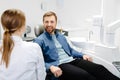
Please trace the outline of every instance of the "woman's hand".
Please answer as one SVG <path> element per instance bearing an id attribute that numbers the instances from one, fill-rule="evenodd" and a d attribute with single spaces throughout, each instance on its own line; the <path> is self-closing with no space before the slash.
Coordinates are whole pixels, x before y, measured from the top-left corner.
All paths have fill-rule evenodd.
<path id="1" fill-rule="evenodd" d="M 58 77 L 62 75 L 62 71 L 59 67 L 55 66 L 51 66 L 50 69 L 50 71 L 55 75 L 53 76 Z"/>

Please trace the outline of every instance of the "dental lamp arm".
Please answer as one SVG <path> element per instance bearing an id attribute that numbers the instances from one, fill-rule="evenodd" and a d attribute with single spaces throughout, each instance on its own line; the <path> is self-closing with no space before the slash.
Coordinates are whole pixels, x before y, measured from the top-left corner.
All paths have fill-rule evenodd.
<path id="1" fill-rule="evenodd" d="M 106 37 L 105 42 L 106 45 L 111 47 L 115 47 L 115 32 L 120 26 L 120 20 L 117 20 L 109 24 L 106 28 L 106 36 L 105 39 Z"/>
<path id="2" fill-rule="evenodd" d="M 114 33 L 116 29 L 118 29 L 120 26 L 120 20 L 117 20 L 109 24 L 108 25 L 106 29 L 106 32 L 109 33 Z"/>

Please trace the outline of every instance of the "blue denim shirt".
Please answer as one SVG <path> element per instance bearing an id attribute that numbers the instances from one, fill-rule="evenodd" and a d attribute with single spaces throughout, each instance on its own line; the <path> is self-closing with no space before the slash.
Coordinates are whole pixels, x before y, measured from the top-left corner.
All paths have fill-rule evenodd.
<path id="1" fill-rule="evenodd" d="M 45 62 L 46 70 L 48 71 L 49 70 L 51 65 L 58 66 L 59 61 L 58 60 L 58 56 L 59 58 L 58 53 L 58 52 L 54 42 L 52 39 L 52 36 L 48 33 L 44 31 L 44 33 L 43 33 L 32 41 L 35 42 L 39 44 L 39 45 L 42 49 Z M 70 47 L 70 46 L 67 42 L 66 38 L 60 33 L 56 31 L 55 34 L 57 39 L 62 46 L 65 51 L 69 56 L 73 56 L 73 58 L 82 58 L 83 54 L 82 53 L 77 51 Z"/>

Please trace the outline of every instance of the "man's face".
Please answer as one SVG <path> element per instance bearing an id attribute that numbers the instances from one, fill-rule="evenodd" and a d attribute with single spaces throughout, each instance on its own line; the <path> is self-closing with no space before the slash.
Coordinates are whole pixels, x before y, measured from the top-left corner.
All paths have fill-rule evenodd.
<path id="1" fill-rule="evenodd" d="M 44 17 L 44 21 L 43 22 L 45 29 L 49 34 L 53 34 L 56 27 L 57 22 L 56 21 L 55 17 L 53 16 L 46 16 L 48 17 Z"/>

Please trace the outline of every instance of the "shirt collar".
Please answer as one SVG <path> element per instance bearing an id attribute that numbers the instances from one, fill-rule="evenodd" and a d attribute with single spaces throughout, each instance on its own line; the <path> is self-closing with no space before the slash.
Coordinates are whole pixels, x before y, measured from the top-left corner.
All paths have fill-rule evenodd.
<path id="1" fill-rule="evenodd" d="M 16 42 L 21 41 L 22 41 L 22 38 L 19 36 L 11 36 L 12 40 Z"/>
<path id="2" fill-rule="evenodd" d="M 48 32 L 44 31 L 47 36 L 51 38 L 52 38 L 52 34 L 51 36 Z M 56 28 L 55 33 L 56 38 L 59 34 L 59 32 Z"/>

